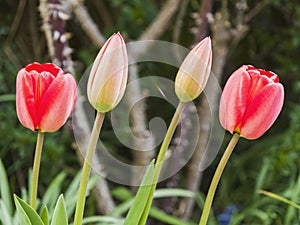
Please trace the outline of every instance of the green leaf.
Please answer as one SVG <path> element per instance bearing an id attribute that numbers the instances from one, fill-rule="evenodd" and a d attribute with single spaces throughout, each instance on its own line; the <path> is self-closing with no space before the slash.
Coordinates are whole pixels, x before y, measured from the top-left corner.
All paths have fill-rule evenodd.
<path id="1" fill-rule="evenodd" d="M 56 203 L 56 198 L 57 200 L 61 192 L 61 188 L 62 184 L 65 179 L 66 175 L 67 174 L 63 172 L 56 176 L 47 189 L 44 195 L 42 200 L 43 204 L 47 206 L 48 207 L 50 218 L 53 213 L 53 210 Z"/>
<path id="2" fill-rule="evenodd" d="M 7 176 L 6 171 L 3 164 L 1 160 L 0 161 L 0 176 L 1 180 L 0 185 L 0 199 L 2 199 L 7 211 L 10 214 L 8 215 L 12 215 L 12 209 L 11 194 L 9 185 Z"/>
<path id="3" fill-rule="evenodd" d="M 66 191 L 64 196 L 67 213 L 68 217 L 70 217 L 73 213 L 74 212 L 77 200 L 77 197 L 78 187 L 80 183 L 81 175 L 81 171 L 79 171 L 68 187 Z M 87 196 L 89 192 L 95 185 L 99 180 L 100 178 L 100 176 L 92 176 L 89 180 L 87 190 Z"/>
<path id="4" fill-rule="evenodd" d="M 33 173 L 32 169 L 33 168 L 29 169 L 28 174 L 28 180 L 27 178 L 28 183 L 28 187 L 27 189 L 22 187 L 22 200 L 26 202 L 29 202 L 30 200 L 29 201 L 30 197 L 30 190 L 32 190 L 32 173 Z M 38 208 L 38 203 L 39 199 L 37 197 L 36 201 L 37 201 L 36 205 L 37 203 L 36 207 Z"/>
<path id="5" fill-rule="evenodd" d="M 69 185 L 64 195 L 67 212 L 67 215 L 70 217 L 73 213 L 75 209 L 77 198 L 78 187 L 79 187 L 81 176 L 81 171 L 79 171 L 76 175 L 72 181 Z"/>
<path id="6" fill-rule="evenodd" d="M 1 224 L 10 225 L 14 224 L 12 222 L 12 218 L 7 209 L 6 206 L 2 200 L 0 200 L 0 221 L 3 223 Z"/>
<path id="7" fill-rule="evenodd" d="M 84 218 L 82 224 L 99 223 L 103 223 L 107 225 L 109 224 L 110 225 L 118 225 L 123 224 L 124 221 L 121 219 L 108 216 L 91 216 L 93 217 L 88 217 Z"/>
<path id="8" fill-rule="evenodd" d="M 65 204 L 64 200 L 63 195 L 60 195 L 60 196 L 55 207 L 52 220 L 51 223 L 51 225 L 68 225 L 68 220 L 66 210 Z"/>
<path id="9" fill-rule="evenodd" d="M 154 194 L 154 198 L 174 197 L 188 197 L 192 198 L 196 196 L 195 195 L 194 192 L 187 190 L 176 188 L 165 188 L 161 189 L 157 189 Z"/>
<path id="10" fill-rule="evenodd" d="M 258 174 L 258 177 L 257 177 L 255 186 L 255 190 L 258 190 L 262 188 L 264 184 L 265 180 L 266 182 L 266 177 L 269 175 L 268 172 L 269 171 L 271 166 L 272 166 L 271 159 L 269 158 L 264 158 L 263 161 L 262 166 Z M 259 197 L 258 196 L 256 193 L 255 198 Z"/>
<path id="11" fill-rule="evenodd" d="M 2 94 L 4 95 L 0 95 L 0 102 L 13 101 L 17 100 L 16 99 L 16 95 L 14 94 Z"/>
<path id="12" fill-rule="evenodd" d="M 49 225 L 49 218 L 47 206 L 44 206 L 40 214 L 40 216 L 42 220 L 45 225 Z"/>
<path id="13" fill-rule="evenodd" d="M 122 186 L 115 188 L 111 192 L 113 196 L 117 199 L 121 201 L 125 201 L 131 199 L 132 197 L 132 193 L 128 188 L 124 187 L 120 187 Z"/>
<path id="14" fill-rule="evenodd" d="M 173 197 L 193 197 L 195 196 L 194 192 L 187 190 L 181 189 L 177 189 L 163 188 L 161 189 L 157 189 L 154 194 L 154 198 Z M 131 206 L 133 204 L 134 198 L 131 194 L 131 198 L 123 202 L 117 206 L 115 208 L 109 215 L 112 216 L 120 216 L 126 212 Z M 113 195 L 119 200 L 121 200 L 118 195 Z M 129 197 L 129 192 L 128 195 L 126 198 Z"/>
<path id="15" fill-rule="evenodd" d="M 165 212 L 155 207 L 151 207 L 150 211 L 150 215 L 151 217 L 156 219 L 160 221 L 166 223 L 164 224 L 175 225 L 196 225 L 195 223 L 191 223 L 183 221 L 178 218 L 177 217 L 166 214 Z"/>
<path id="16" fill-rule="evenodd" d="M 19 220 L 19 224 L 22 225 L 44 225 L 43 221 L 41 219 L 34 209 L 21 199 L 15 195 L 14 196 L 15 203 L 17 210 L 17 212 Z"/>
<path id="17" fill-rule="evenodd" d="M 24 210 L 20 204 L 18 200 L 15 201 L 15 202 L 17 214 L 18 220 L 18 224 L 21 225 L 32 225 L 29 218 Z"/>
<path id="18" fill-rule="evenodd" d="M 120 216 L 130 209 L 130 208 L 132 205 L 134 201 L 134 199 L 129 199 L 131 200 L 128 200 L 117 205 L 114 210 L 110 213 L 109 214 L 110 216 L 114 216 L 116 217 Z"/>
<path id="19" fill-rule="evenodd" d="M 65 193 L 65 202 L 68 196 L 69 197 L 70 197 L 74 195 L 75 192 L 77 195 L 78 189 L 78 185 L 79 187 L 81 177 L 81 173 L 82 171 L 80 170 L 73 179 L 69 185 Z"/>
<path id="20" fill-rule="evenodd" d="M 292 201 L 277 194 L 263 190 L 258 190 L 257 192 L 261 194 L 263 194 L 267 196 L 277 200 L 285 203 L 299 210 L 300 210 L 300 205 L 299 205 Z"/>
<path id="21" fill-rule="evenodd" d="M 133 203 L 127 215 L 125 220 L 124 225 L 136 225 L 138 224 L 143 213 L 145 207 L 148 200 L 148 198 L 151 188 L 151 184 L 153 179 L 154 165 L 154 159 L 149 166 L 147 170 L 141 185 L 139 188 Z"/>

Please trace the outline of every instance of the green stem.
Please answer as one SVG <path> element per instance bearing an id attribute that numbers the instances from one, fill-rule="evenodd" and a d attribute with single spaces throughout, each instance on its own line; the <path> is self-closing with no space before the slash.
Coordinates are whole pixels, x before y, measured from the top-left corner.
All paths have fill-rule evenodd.
<path id="1" fill-rule="evenodd" d="M 77 201 L 75 214 L 74 219 L 74 225 L 82 225 L 82 222 L 85 204 L 85 200 L 88 183 L 91 167 L 92 160 L 97 143 L 104 118 L 104 114 L 97 112 L 97 113 L 93 128 L 89 142 L 82 171 L 81 179 L 78 193 L 78 197 Z"/>
<path id="2" fill-rule="evenodd" d="M 150 208 L 153 200 L 153 196 L 156 188 L 159 177 L 163 163 L 166 152 L 171 141 L 173 135 L 178 123 L 180 116 L 183 111 L 185 105 L 183 102 L 179 102 L 179 103 L 174 114 L 171 122 L 168 129 L 165 137 L 163 141 L 159 152 L 157 158 L 155 165 L 153 179 L 151 188 L 148 200 L 144 210 L 143 216 L 141 218 L 139 225 L 144 225 L 146 222 L 147 218 L 149 214 Z"/>
<path id="3" fill-rule="evenodd" d="M 41 157 L 43 144 L 44 138 L 44 133 L 42 132 L 38 132 L 37 139 L 36 147 L 35 152 L 33 168 L 32 178 L 30 194 L 30 205 L 34 210 L 36 206 L 37 191 L 38 187 L 39 172 Z"/>
<path id="4" fill-rule="evenodd" d="M 206 225 L 208 220 L 209 214 L 212 204 L 213 199 L 219 182 L 224 169 L 231 154 L 239 139 L 240 135 L 236 133 L 234 134 L 233 134 L 232 138 L 227 147 L 222 157 L 216 170 L 211 183 L 204 206 L 201 218 L 199 224 L 200 225 Z"/>

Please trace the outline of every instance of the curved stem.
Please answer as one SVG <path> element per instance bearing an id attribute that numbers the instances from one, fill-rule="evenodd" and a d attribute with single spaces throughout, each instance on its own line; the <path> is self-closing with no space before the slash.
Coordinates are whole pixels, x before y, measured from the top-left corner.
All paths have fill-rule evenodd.
<path id="1" fill-rule="evenodd" d="M 80 184 L 78 193 L 78 197 L 77 201 L 75 214 L 74 219 L 74 225 L 82 225 L 82 222 L 85 204 L 86 191 L 87 189 L 89 177 L 91 169 L 91 166 L 92 160 L 97 143 L 100 132 L 103 122 L 104 118 L 104 114 L 97 112 L 97 113 L 93 128 L 89 142 L 87 150 L 83 167 L 82 172 Z"/>
<path id="2" fill-rule="evenodd" d="M 183 102 L 179 102 L 179 103 L 174 114 L 171 122 L 168 129 L 165 137 L 162 144 L 159 152 L 157 158 L 155 165 L 153 179 L 152 184 L 147 203 L 144 210 L 143 214 L 139 223 L 139 225 L 144 225 L 146 222 L 150 209 L 153 200 L 153 196 L 156 188 L 159 177 L 163 163 L 166 152 L 171 141 L 173 135 L 177 126 L 180 116 L 183 111 L 185 105 Z"/>
<path id="3" fill-rule="evenodd" d="M 166 152 L 171 141 L 173 135 L 177 126 L 180 116 L 184 108 L 184 103 L 182 102 L 180 102 L 177 107 L 170 124 L 165 137 L 162 144 L 155 164 L 154 179 L 154 183 L 157 183 L 160 173 L 163 163 Z"/>
<path id="4" fill-rule="evenodd" d="M 199 224 L 200 225 L 206 225 L 208 220 L 209 214 L 212 204 L 215 194 L 217 187 L 224 169 L 231 154 L 239 139 L 240 135 L 236 133 L 234 134 L 233 134 L 232 138 L 227 147 L 219 163 L 212 180 L 207 196 L 204 206 L 201 218 Z"/>
<path id="5" fill-rule="evenodd" d="M 37 191 L 38 187 L 39 172 L 41 157 L 43 144 L 44 138 L 44 133 L 42 132 L 38 132 L 37 139 L 36 147 L 35 152 L 33 168 L 32 178 L 30 194 L 30 205 L 34 210 L 36 206 Z"/>

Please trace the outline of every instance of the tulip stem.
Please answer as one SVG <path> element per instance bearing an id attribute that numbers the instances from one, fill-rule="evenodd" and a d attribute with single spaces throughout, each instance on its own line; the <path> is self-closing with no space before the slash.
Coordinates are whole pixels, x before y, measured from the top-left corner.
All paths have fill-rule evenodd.
<path id="1" fill-rule="evenodd" d="M 44 133 L 39 131 L 37 136 L 37 140 L 35 152 L 33 168 L 32 178 L 30 194 L 30 205 L 34 210 L 36 206 L 37 191 L 38 187 L 39 171 L 41 158 L 42 152 L 43 143 L 44 139 Z"/>
<path id="2" fill-rule="evenodd" d="M 209 189 L 206 200 L 204 206 L 201 218 L 199 224 L 200 225 L 206 225 L 209 215 L 212 204 L 215 194 L 217 187 L 224 169 L 230 156 L 234 149 L 239 139 L 239 134 L 235 133 L 234 133 L 219 163 L 212 180 Z"/>
<path id="3" fill-rule="evenodd" d="M 87 150 L 83 167 L 82 172 L 80 184 L 79 188 L 77 201 L 75 214 L 74 219 L 74 225 L 82 225 L 82 222 L 85 204 L 85 200 L 86 194 L 91 168 L 92 159 L 95 151 L 100 132 L 104 119 L 105 114 L 98 112 L 97 113 L 92 132 L 89 141 Z"/>
<path id="4" fill-rule="evenodd" d="M 152 186 L 149 195 L 148 200 L 145 207 L 143 214 L 139 222 L 139 225 L 144 225 L 146 222 L 150 209 L 153 199 L 153 197 L 159 177 L 163 163 L 165 156 L 166 152 L 171 141 L 172 137 L 174 133 L 181 115 L 184 109 L 185 104 L 183 102 L 179 102 L 168 129 L 165 137 L 163 141 L 159 152 L 157 158 L 155 165 L 153 178 L 152 182 Z"/>

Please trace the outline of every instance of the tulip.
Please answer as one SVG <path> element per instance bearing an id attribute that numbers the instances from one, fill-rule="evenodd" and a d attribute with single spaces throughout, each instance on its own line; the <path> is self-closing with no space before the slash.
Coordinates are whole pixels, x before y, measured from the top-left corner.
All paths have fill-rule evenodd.
<path id="1" fill-rule="evenodd" d="M 126 48 L 125 43 L 120 33 L 112 35 L 106 42 L 101 49 L 96 58 L 91 70 L 88 82 L 88 86 L 87 90 L 88 98 L 92 106 L 99 112 L 104 113 L 109 111 L 113 109 L 119 102 L 123 96 L 125 91 L 128 75 L 128 61 Z"/>
<path id="2" fill-rule="evenodd" d="M 92 159 L 97 143 L 104 119 L 105 113 L 113 109 L 120 101 L 124 94 L 126 86 L 128 74 L 128 64 L 127 53 L 124 41 L 120 33 L 112 35 L 103 46 L 97 56 L 91 70 L 88 82 L 87 89 L 88 98 L 90 103 L 97 111 L 96 117 L 87 148 L 86 154 L 81 176 L 74 218 L 74 225 L 80 225 L 82 224 L 86 193 L 87 193 L 88 180 L 90 175 Z"/>
<path id="3" fill-rule="evenodd" d="M 38 131 L 37 136 L 37 140 L 34 159 L 30 193 L 30 207 L 35 208 L 37 195 L 39 172 L 44 136 L 44 132 L 53 132 L 59 129 L 67 120 L 74 108 L 77 96 L 76 91 L 76 82 L 72 75 L 64 73 L 62 69 L 52 63 L 40 64 L 35 62 L 20 70 L 17 75 L 16 86 L 16 108 L 18 117 L 22 125 L 34 131 Z"/>
<path id="4" fill-rule="evenodd" d="M 278 116 L 283 106 L 284 94 L 284 90 L 283 86 L 279 81 L 278 76 L 272 72 L 254 68 L 253 66 L 248 65 L 244 65 L 233 73 L 228 80 L 224 88 L 221 98 L 219 115 L 220 121 L 223 127 L 232 133 L 237 133 L 242 137 L 249 139 L 256 139 L 263 135 L 272 125 Z"/>
<path id="5" fill-rule="evenodd" d="M 156 188 L 163 164 L 165 160 L 167 150 L 171 141 L 173 135 L 178 124 L 179 119 L 182 114 L 185 107 L 186 102 L 191 101 L 199 96 L 205 87 L 210 74 L 212 59 L 211 39 L 207 37 L 195 46 L 186 57 L 180 67 L 175 80 L 175 90 L 176 94 L 180 101 L 177 107 L 160 148 L 155 164 L 152 181 L 153 183 L 151 186 L 148 196 L 144 196 L 147 198 L 146 206 L 145 204 L 141 217 L 135 217 L 137 223 L 142 225 L 146 224 L 149 213 L 153 199 L 154 193 Z M 125 223 L 126 225 L 128 221 L 133 222 L 130 217 L 126 217 Z"/>
<path id="6" fill-rule="evenodd" d="M 18 72 L 16 84 L 16 108 L 18 117 L 22 125 L 32 130 L 33 131 L 38 130 L 41 132 L 53 132 L 59 129 L 66 121 L 73 109 L 76 101 L 76 83 L 72 75 L 64 73 L 62 69 L 52 63 L 40 64 L 35 62 L 26 66 Z"/>
<path id="7" fill-rule="evenodd" d="M 211 41 L 210 37 L 206 37 L 206 38 L 196 45 L 186 57 L 180 67 L 175 80 L 175 92 L 179 99 L 183 102 L 187 102 L 193 100 L 199 96 L 205 87 L 210 74 L 212 61 L 212 54 Z"/>
<path id="8" fill-rule="evenodd" d="M 277 75 L 270 71 L 266 71 L 261 69 L 257 69 L 250 65 L 244 65 L 237 70 L 231 75 L 226 84 L 223 91 L 220 102 L 219 118 L 222 126 L 233 134 L 233 135 L 218 165 L 210 185 L 199 223 L 199 225 L 206 225 L 208 220 L 209 214 L 217 187 L 225 167 L 240 137 L 243 137 L 249 139 L 256 139 L 263 135 L 271 126 L 275 121 L 282 109 L 284 97 L 284 90 L 283 85 L 279 83 L 279 79 Z"/>

